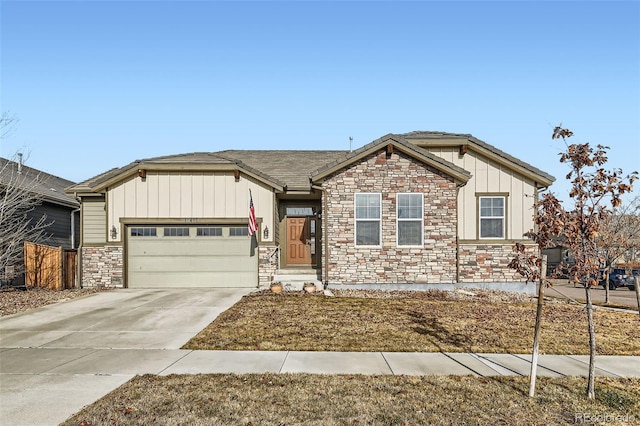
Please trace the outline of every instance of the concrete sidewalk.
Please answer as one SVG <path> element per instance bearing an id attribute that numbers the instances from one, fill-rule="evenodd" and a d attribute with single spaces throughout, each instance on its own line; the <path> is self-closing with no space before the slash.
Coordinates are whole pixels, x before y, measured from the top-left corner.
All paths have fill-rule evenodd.
<path id="1" fill-rule="evenodd" d="M 529 376 L 531 355 L 517 354 L 431 353 L 377 352 L 315 352 L 293 351 L 210 351 L 141 349 L 86 349 L 82 350 L 63 348 L 16 348 L 2 350 L 0 368 L 4 387 L 11 376 L 25 377 L 30 375 L 53 376 L 132 376 L 142 374 L 167 375 L 171 374 L 262 373 L 362 374 L 379 375 L 459 375 L 492 376 L 504 375 Z M 538 375 L 551 377 L 572 376 L 586 376 L 588 372 L 588 355 L 539 355 Z M 596 361 L 596 374 L 600 376 L 621 377 L 640 377 L 640 356 L 597 356 Z"/>
<path id="2" fill-rule="evenodd" d="M 0 377 L 2 384 L 1 424 L 22 425 L 56 425 L 84 407 L 139 374 L 167 375 L 171 374 L 228 373 L 305 373 L 324 374 L 421 375 L 528 376 L 530 369 L 530 355 L 455 353 L 340 352 L 260 351 L 198 351 L 174 349 L 90 349 L 58 348 L 14 348 L 1 350 Z M 554 377 L 571 376 L 586 376 L 588 371 L 588 356 L 564 355 L 540 355 L 538 375 Z M 610 356 L 598 356 L 596 363 L 597 376 L 626 377 L 640 377 L 640 357 Z"/>

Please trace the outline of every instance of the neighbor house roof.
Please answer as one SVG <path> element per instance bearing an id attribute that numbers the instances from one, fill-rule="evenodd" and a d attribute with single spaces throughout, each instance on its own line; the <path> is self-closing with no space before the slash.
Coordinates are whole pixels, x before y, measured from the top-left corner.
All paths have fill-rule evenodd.
<path id="1" fill-rule="evenodd" d="M 34 194 L 44 201 L 75 208 L 79 207 L 79 202 L 74 198 L 69 196 L 65 193 L 65 189 L 75 183 L 73 182 L 4 158 L 0 158 L 0 186 L 4 186 L 9 184 Z"/>

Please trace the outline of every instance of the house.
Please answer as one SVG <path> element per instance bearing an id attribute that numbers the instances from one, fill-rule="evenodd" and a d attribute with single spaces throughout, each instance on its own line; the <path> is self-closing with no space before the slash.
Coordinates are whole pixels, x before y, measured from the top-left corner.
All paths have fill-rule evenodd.
<path id="1" fill-rule="evenodd" d="M 496 288 L 522 282 L 521 277 L 507 267 L 514 241 L 529 242 L 522 235 L 533 227 L 533 205 L 540 191 L 552 184 L 554 177 L 468 134 L 417 131 L 405 134 L 389 134 L 354 151 L 314 151 L 234 150 L 176 155 L 138 160 L 68 188 L 66 193 L 81 200 L 81 278 L 84 286 L 111 285 L 130 287 L 267 287 L 273 281 L 283 281 L 301 285 L 301 281 L 320 281 L 327 286 L 350 285 L 356 287 L 425 289 L 445 286 L 479 286 Z M 249 203 L 252 198 L 259 229 L 254 238 L 248 238 Z"/>
<path id="2" fill-rule="evenodd" d="M 26 215 L 32 222 L 36 222 L 45 215 L 48 224 L 50 225 L 46 227 L 45 238 L 42 243 L 67 249 L 77 248 L 79 241 L 80 202 L 73 197 L 65 193 L 66 188 L 76 183 L 33 168 L 23 165 L 20 154 L 17 162 L 0 157 L 0 187 L 11 185 L 30 193 L 39 203 Z"/>
<path id="3" fill-rule="evenodd" d="M 3 216 L 3 224 L 0 239 L 0 274 L 12 279 L 17 274 L 18 280 L 22 281 L 20 273 L 24 267 L 23 240 L 25 234 L 30 235 L 29 231 L 21 228 L 22 214 L 26 214 L 28 226 L 32 227 L 40 221 L 45 225 L 37 241 L 32 242 L 68 249 L 76 248 L 80 240 L 80 202 L 65 193 L 65 189 L 75 183 L 22 164 L 22 156 L 18 154 L 18 161 L 13 161 L 0 157 L 0 201 L 5 215 L 12 208 L 17 208 L 19 222 L 13 222 L 17 227 L 11 227 L 12 221 Z M 6 237 L 10 241 L 2 241 Z"/>

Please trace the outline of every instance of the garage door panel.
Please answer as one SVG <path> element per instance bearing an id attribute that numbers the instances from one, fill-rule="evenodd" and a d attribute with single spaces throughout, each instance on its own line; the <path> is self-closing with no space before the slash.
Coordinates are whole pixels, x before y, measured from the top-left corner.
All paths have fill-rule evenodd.
<path id="1" fill-rule="evenodd" d="M 208 237 L 197 236 L 196 230 L 191 227 L 188 237 L 163 236 L 163 226 L 151 226 L 135 226 L 137 236 L 131 236 L 131 232 L 127 232 L 127 286 L 135 287 L 256 287 L 258 280 L 258 257 L 256 249 L 251 257 L 251 239 L 245 236 L 230 236 L 229 229 L 224 229 L 222 236 Z M 143 237 L 140 231 L 147 228 L 154 228 L 155 235 L 145 233 Z"/>
<path id="2" fill-rule="evenodd" d="M 255 275 L 253 272 L 241 273 L 236 272 L 218 273 L 206 273 L 196 272 L 186 275 L 181 275 L 153 272 L 149 273 L 130 273 L 129 279 L 138 284 L 134 288 L 170 288 L 181 287 L 186 288 L 205 287 L 209 288 L 216 287 L 252 288 L 255 287 Z"/>
<path id="3" fill-rule="evenodd" d="M 201 255 L 191 256 L 174 256 L 170 257 L 149 255 L 150 256 L 140 256 L 130 257 L 130 264 L 129 271 L 134 272 L 144 271 L 151 272 L 183 272 L 188 273 L 201 271 L 205 272 L 226 271 L 251 271 L 255 270 L 255 262 L 253 258 L 249 258 L 246 266 L 238 265 L 237 257 L 232 255 L 218 256 Z"/>
<path id="4" fill-rule="evenodd" d="M 130 243 L 128 253 L 133 256 L 140 255 L 149 255 L 166 253 L 169 245 L 171 250 L 172 255 L 191 255 L 201 253 L 205 253 L 211 255 L 221 255 L 228 254 L 246 256 L 250 255 L 250 240 L 244 238 L 240 240 L 235 239 L 198 241 L 194 239 L 183 239 L 179 240 L 171 239 L 161 239 L 147 240 L 140 242 Z"/>

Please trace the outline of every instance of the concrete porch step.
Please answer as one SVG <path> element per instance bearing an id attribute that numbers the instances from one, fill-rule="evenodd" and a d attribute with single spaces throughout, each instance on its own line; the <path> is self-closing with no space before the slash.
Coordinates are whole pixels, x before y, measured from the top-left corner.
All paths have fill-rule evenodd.
<path id="1" fill-rule="evenodd" d="M 286 270 L 277 270 L 272 282 L 282 282 L 285 291 L 296 291 L 303 290 L 304 283 L 309 282 L 314 283 L 319 290 L 323 288 L 321 277 L 321 272 L 316 270 L 310 270 L 290 269 Z"/>

